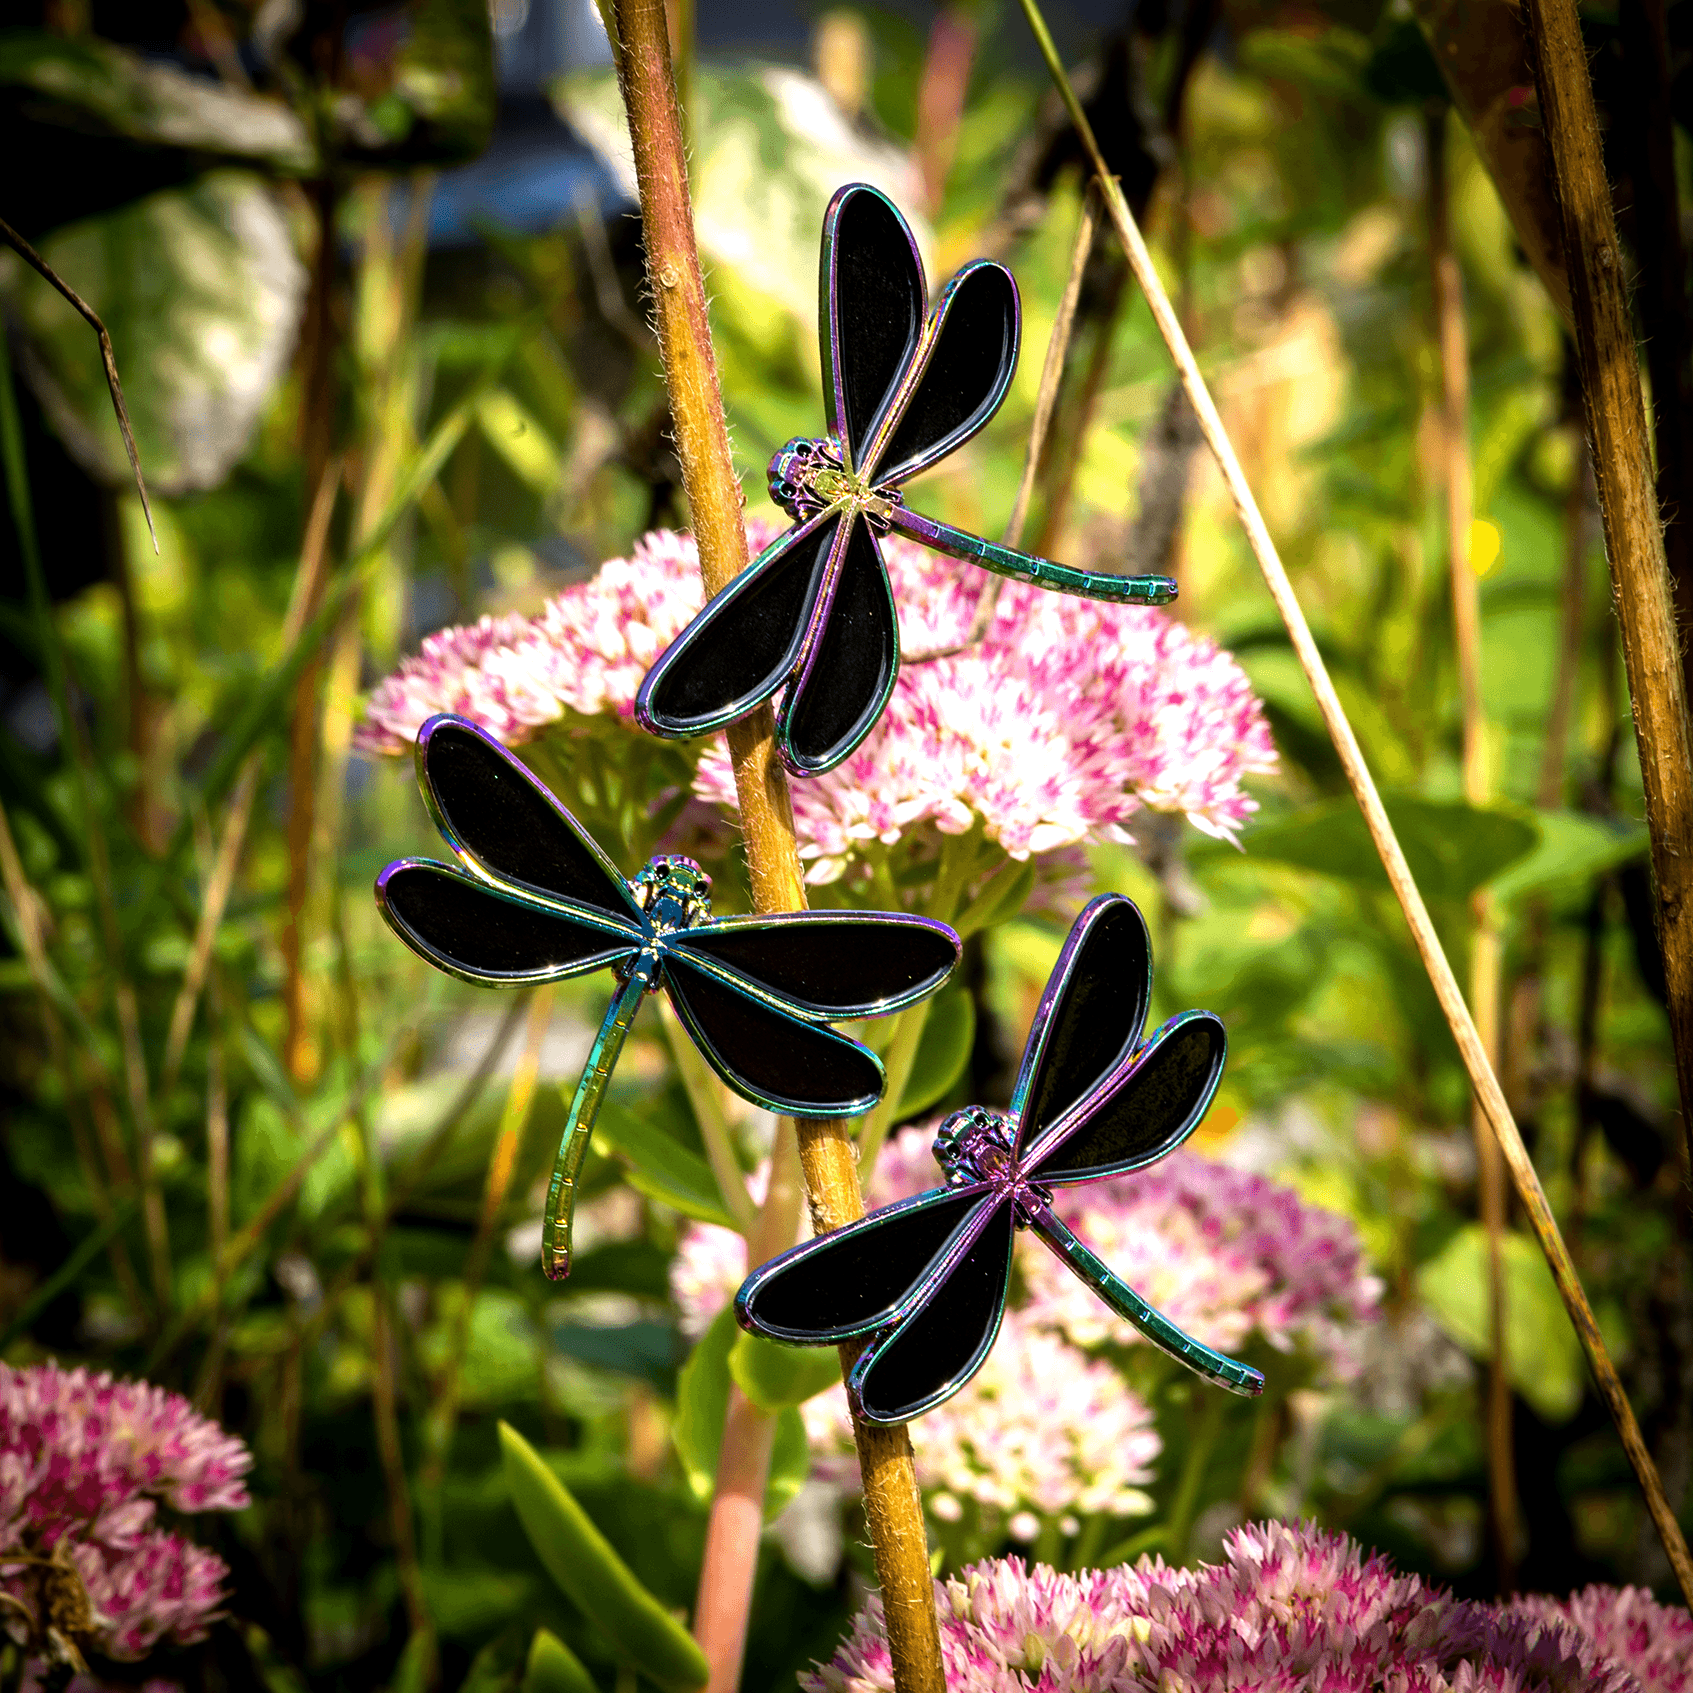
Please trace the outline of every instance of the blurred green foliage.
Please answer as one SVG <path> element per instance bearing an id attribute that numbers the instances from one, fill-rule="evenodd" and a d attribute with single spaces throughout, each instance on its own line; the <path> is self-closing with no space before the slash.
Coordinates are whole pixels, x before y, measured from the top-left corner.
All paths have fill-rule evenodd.
<path id="1" fill-rule="evenodd" d="M 494 120 L 486 11 L 470 0 L 415 0 L 397 43 L 354 45 L 337 84 L 291 48 L 258 94 L 167 73 L 120 42 L 0 33 L 0 94 L 15 121 L 105 147 L 122 186 L 28 232 L 111 324 L 160 524 L 160 554 L 148 547 L 86 330 L 20 265 L 1 272 L 20 422 L 6 450 L 31 487 L 49 615 L 32 607 L 19 543 L 2 539 L 0 789 L 18 866 L 7 886 L 0 1299 L 11 1363 L 55 1353 L 191 1392 L 254 1444 L 256 1506 L 224 1534 L 237 1626 L 157 1667 L 195 1687 L 568 1689 L 689 1682 L 684 1636 L 730 1385 L 781 1411 L 769 1509 L 793 1497 L 809 1468 L 797 1402 L 828 1381 L 810 1358 L 768 1356 L 721 1318 L 691 1348 L 677 1330 L 666 1274 L 688 1219 L 735 1226 L 688 1090 L 655 1020 L 631 1037 L 585 1173 L 577 1264 L 561 1288 L 535 1269 L 539 1196 L 601 989 L 560 986 L 531 1102 L 512 1079 L 526 1016 L 428 971 L 382 928 L 368 890 L 382 862 L 435 844 L 407 765 L 350 754 L 359 695 L 439 626 L 538 606 L 654 524 L 686 521 L 629 219 L 562 209 L 555 228 L 428 252 L 429 172 L 474 152 Z M 1460 974 L 1475 891 L 1489 891 L 1506 927 L 1506 1082 L 1654 1444 L 1686 1439 L 1688 1273 L 1669 1056 L 1644 876 L 1643 800 L 1557 324 L 1460 129 L 1451 130 L 1453 219 L 1470 319 L 1476 512 L 1499 540 L 1481 589 L 1483 682 L 1497 804 L 1460 800 L 1459 713 L 1431 411 L 1436 399 L 1421 172 L 1426 64 L 1385 7 L 1228 8 L 1189 81 L 1180 136 L 1129 136 L 1121 165 L 1154 161 L 1149 231 Z M 1176 557 L 1183 618 L 1236 652 L 1268 707 L 1283 763 L 1237 853 L 1163 818 L 1091 856 L 1092 880 L 1140 900 L 1158 945 L 1154 1017 L 1205 1004 L 1228 1021 L 1231 1065 L 1200 1146 L 1251 1161 L 1354 1220 L 1388 1289 L 1386 1340 L 1351 1388 L 1258 1345 L 1272 1389 L 1257 1407 L 1223 1403 L 1142 1349 L 1121 1363 L 1165 1440 L 1148 1519 L 1043 1523 L 1034 1552 L 1059 1562 L 1204 1553 L 1241 1513 L 1312 1514 L 1464 1587 L 1485 1585 L 1476 1359 L 1487 1353 L 1466 1085 L 1449 1037 L 1219 484 L 1195 462 Z M 816 424 L 815 225 L 835 184 L 882 170 L 912 194 L 923 33 L 878 11 L 852 11 L 867 70 L 856 113 L 795 67 L 701 65 L 689 120 L 720 362 L 751 513 L 770 450 Z M 1024 292 L 1024 362 L 999 418 L 922 487 L 927 510 L 992 535 L 1009 514 L 1077 216 L 1080 189 L 1010 11 L 987 9 L 939 203 L 914 210 L 934 277 L 981 250 L 1006 256 Z M 1530 1585 L 1659 1578 L 1624 1464 L 1527 1237 L 1511 1234 L 1508 1344 Z M 1074 478 L 1067 506 L 1043 476 L 1032 523 L 1068 563 L 1124 567 L 1170 372 L 1142 301 L 1111 316 L 1108 254 L 1091 271 L 1060 418 L 1073 424 L 1082 364 L 1103 345 L 1087 426 L 1054 442 Z M 901 1115 L 983 1098 L 1014 1060 L 1065 923 L 1029 908 L 1034 872 L 1007 865 L 960 916 L 975 962 L 921 1026 Z M 289 845 L 289 616 L 309 508 L 296 340 L 314 265 L 306 180 L 334 168 L 332 363 L 340 481 L 314 643 L 317 798 L 311 838 Z M 679 812 L 692 755 L 581 725 L 535 745 L 533 763 L 632 869 Z M 844 1566 L 823 1575 L 771 1538 L 762 1552 L 746 1686 L 777 1687 L 839 1637 L 869 1559 L 849 1522 Z M 1007 1548 L 1006 1523 L 972 1511 L 932 1530 L 948 1561 Z M 251 805 L 226 905 L 195 950 L 251 752 Z M 593 74 L 556 91 L 587 134 L 616 138 L 615 95 Z M 1147 31 L 1129 57 L 1155 110 L 1177 65 L 1173 34 Z M 305 1035 L 288 1051 L 282 934 L 299 932 Z M 1573 690 L 1568 753 L 1545 791 L 1546 723 L 1562 675 Z M 1568 548 L 1585 583 L 1579 649 L 1560 656 Z M 733 858 L 713 866 L 724 907 L 745 898 Z M 395 1533 L 397 1489 L 415 1513 L 413 1544 Z M 291 853 L 306 866 L 305 899 L 290 910 Z M 192 971 L 186 1044 L 170 1033 Z"/>

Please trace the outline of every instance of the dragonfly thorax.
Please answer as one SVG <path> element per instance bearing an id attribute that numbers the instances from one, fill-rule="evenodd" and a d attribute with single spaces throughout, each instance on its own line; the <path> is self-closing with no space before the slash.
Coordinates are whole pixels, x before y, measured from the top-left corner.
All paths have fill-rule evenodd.
<path id="1" fill-rule="evenodd" d="M 710 877 L 695 860 L 679 855 L 656 855 L 629 883 L 632 894 L 646 916 L 653 932 L 658 935 L 685 929 L 710 921 Z"/>
<path id="2" fill-rule="evenodd" d="M 845 505 L 859 509 L 885 527 L 894 506 L 902 502 L 898 491 L 879 492 L 846 466 L 841 446 L 832 436 L 820 439 L 794 438 L 774 455 L 768 467 L 768 485 L 772 499 L 797 521 L 802 522 L 832 506 Z"/>

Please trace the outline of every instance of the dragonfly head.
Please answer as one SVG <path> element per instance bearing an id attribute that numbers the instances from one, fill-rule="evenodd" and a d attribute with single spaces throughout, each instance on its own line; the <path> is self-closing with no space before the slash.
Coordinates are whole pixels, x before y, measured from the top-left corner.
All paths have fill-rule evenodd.
<path id="1" fill-rule="evenodd" d="M 885 529 L 893 505 L 901 502 L 898 492 L 879 492 L 846 467 L 841 445 L 832 437 L 818 439 L 794 438 L 774 455 L 768 467 L 768 486 L 773 501 L 800 523 L 828 508 L 843 503 L 855 506 Z"/>
<path id="2" fill-rule="evenodd" d="M 1006 1119 L 979 1106 L 971 1106 L 954 1113 L 943 1122 L 934 1142 L 934 1155 L 945 1171 L 949 1187 L 1008 1175 L 1014 1162 L 1011 1131 Z"/>
<path id="3" fill-rule="evenodd" d="M 696 861 L 681 855 L 658 855 L 630 883 L 631 892 L 656 931 L 661 933 L 688 928 L 710 920 L 710 877 Z"/>

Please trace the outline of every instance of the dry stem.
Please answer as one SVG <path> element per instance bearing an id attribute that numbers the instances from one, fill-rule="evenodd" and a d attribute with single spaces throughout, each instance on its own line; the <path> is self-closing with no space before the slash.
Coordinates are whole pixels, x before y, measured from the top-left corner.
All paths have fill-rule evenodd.
<path id="1" fill-rule="evenodd" d="M 0 218 L 0 237 L 65 298 L 97 333 L 104 371 L 118 424 L 156 554 L 160 549 L 118 374 L 113 347 L 108 332 L 98 315 L 64 281 L 28 242 L 4 220 Z"/>
<path id="2" fill-rule="evenodd" d="M 1616 1426 L 1685 1597 L 1693 1605 L 1693 1561 L 1542 1188 L 1340 700 L 1198 365 L 1119 186 L 1108 170 L 1034 0 L 1020 0 L 1046 61 L 1101 179 L 1108 211 L 1185 387 L 1364 817 L 1483 1110 L 1499 1141 L 1530 1227 L 1543 1250 L 1604 1402 Z M 1584 135 L 1598 180 L 1597 138 L 1572 0 L 1557 0 L 1557 10 L 1567 16 L 1567 38 L 1559 52 L 1579 70 L 1588 105 Z M 1680 669 L 1672 642 L 1652 670 L 1654 685 L 1680 698 Z M 1669 748 L 1641 723 L 1642 765 L 1668 762 Z M 1693 785 L 1684 734 L 1680 741 L 1680 782 Z M 1647 778 L 1648 803 L 1669 776 L 1661 767 Z M 1681 853 L 1682 876 L 1693 876 L 1693 841 Z M 1631 343 L 1626 374 L 1640 406 Z M 1675 910 L 1693 922 L 1693 902 L 1678 899 Z M 1537 18 L 1548 9 L 1548 0 L 1528 0 Z M 1609 225 L 1609 197 L 1601 193 L 1602 216 Z M 1613 237 L 1607 252 L 1614 271 L 1617 251 Z M 1545 91 L 1541 108 L 1553 125 Z M 1662 588 L 1662 556 L 1659 552 L 1658 581 Z M 1634 445 L 1643 444 L 1643 421 Z M 1693 1042 L 1693 1023 L 1684 1032 Z M 1693 947 L 1685 960 L 1693 968 Z"/>

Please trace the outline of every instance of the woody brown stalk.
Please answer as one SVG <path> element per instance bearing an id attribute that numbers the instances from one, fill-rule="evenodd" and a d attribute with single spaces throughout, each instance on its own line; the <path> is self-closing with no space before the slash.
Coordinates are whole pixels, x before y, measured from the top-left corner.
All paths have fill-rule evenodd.
<path id="1" fill-rule="evenodd" d="M 722 590 L 747 564 L 741 488 L 733 466 L 714 359 L 692 219 L 681 124 L 676 104 L 663 0 L 616 0 L 612 8 L 619 75 L 633 144 L 652 304 L 670 400 L 674 437 L 707 594 Z M 905 1428 L 856 1430 L 873 1551 L 886 1612 L 895 1683 L 900 1693 L 945 1693 L 923 1516 Z M 784 772 L 775 757 L 772 713 L 768 706 L 728 730 L 754 907 L 761 912 L 803 909 L 805 901 Z M 712 1667 L 710 1693 L 728 1693 L 737 1683 L 758 1542 L 744 1533 L 707 1548 L 713 1566 L 701 1577 L 712 1602 L 696 1616 L 695 1631 Z M 804 1121 L 797 1124 L 799 1153 L 814 1225 L 819 1232 L 835 1229 L 864 1214 L 854 1150 L 844 1124 Z M 733 1585 L 725 1579 L 724 1559 L 734 1556 L 742 1572 Z"/>
<path id="2" fill-rule="evenodd" d="M 1676 1059 L 1684 1136 L 1693 1168 L 1693 739 L 1650 456 L 1648 427 L 1609 188 L 1605 177 L 1591 84 L 1574 0 L 1528 0 L 1527 10 L 1541 111 L 1557 186 L 1585 415 L 1634 717 L 1649 828 L 1670 1027 Z"/>
<path id="3" fill-rule="evenodd" d="M 1470 561 L 1473 491 L 1469 439 L 1469 366 L 1461 271 L 1451 240 L 1446 171 L 1447 108 L 1442 101 L 1426 115 L 1427 220 L 1442 396 L 1441 430 L 1455 646 L 1461 707 L 1463 789 L 1469 805 L 1484 806 L 1493 799 L 1481 686 L 1481 644 L 1478 583 Z M 1472 1102 L 1472 1130 L 1476 1148 L 1478 1212 L 1487 1238 L 1489 1358 L 1484 1422 L 1489 1476 L 1489 1527 L 1497 1592 L 1512 1592 L 1519 1534 L 1510 1389 L 1506 1369 L 1503 1240 L 1507 1217 L 1504 1168 L 1500 1148 L 1478 1104 Z M 1500 1059 L 1500 1009 L 1503 948 L 1497 911 L 1489 894 L 1479 889 L 1472 897 L 1469 1001 L 1488 1062 L 1497 1070 Z"/>

